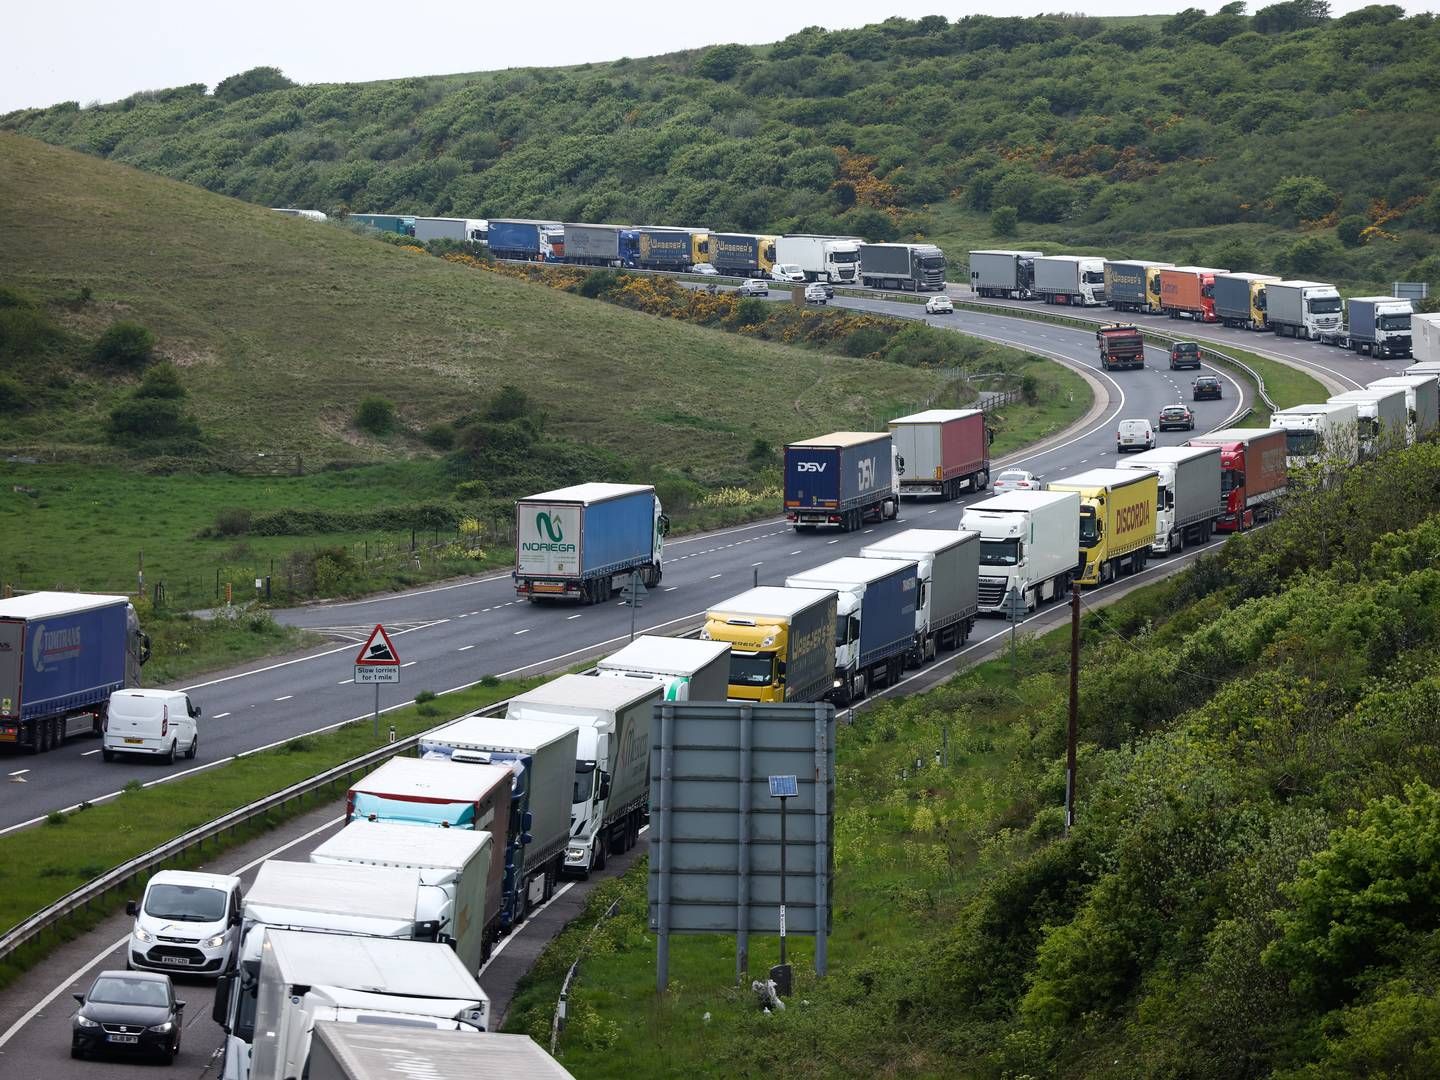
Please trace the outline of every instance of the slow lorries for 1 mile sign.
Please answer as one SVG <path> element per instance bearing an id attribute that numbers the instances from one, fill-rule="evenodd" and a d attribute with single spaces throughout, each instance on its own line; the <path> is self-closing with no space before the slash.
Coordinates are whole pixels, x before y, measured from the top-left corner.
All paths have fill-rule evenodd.
<path id="1" fill-rule="evenodd" d="M 377 623 L 355 660 L 355 684 L 400 683 L 400 658 L 383 626 Z"/>

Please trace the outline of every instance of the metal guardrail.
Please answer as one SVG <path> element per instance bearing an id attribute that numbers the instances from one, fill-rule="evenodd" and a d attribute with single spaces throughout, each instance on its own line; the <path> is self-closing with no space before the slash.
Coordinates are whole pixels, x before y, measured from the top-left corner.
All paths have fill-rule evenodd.
<path id="1" fill-rule="evenodd" d="M 552 1016 L 551 1034 L 549 1052 L 551 1056 L 555 1056 L 559 1036 L 563 1029 L 567 1018 L 569 989 L 582 961 L 596 934 L 605 921 L 617 914 L 622 901 L 618 897 L 600 917 L 592 928 L 566 975 L 563 981 Z"/>

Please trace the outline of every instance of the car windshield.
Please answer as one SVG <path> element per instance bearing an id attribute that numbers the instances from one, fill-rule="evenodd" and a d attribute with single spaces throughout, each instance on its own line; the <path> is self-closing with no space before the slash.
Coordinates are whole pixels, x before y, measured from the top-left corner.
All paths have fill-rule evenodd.
<path id="1" fill-rule="evenodd" d="M 745 686 L 769 686 L 773 678 L 773 653 L 759 653 L 744 655 L 732 652 L 729 681 L 732 685 Z"/>
<path id="2" fill-rule="evenodd" d="M 146 895 L 144 913 L 156 918 L 198 922 L 217 922 L 224 918 L 226 910 L 226 893 L 219 889 L 201 886 L 166 884 L 152 884 Z"/>
<path id="3" fill-rule="evenodd" d="M 1086 506 L 1080 510 L 1079 531 L 1079 542 L 1082 547 L 1093 547 L 1098 541 L 1097 521 L 1094 507 Z"/>
<path id="4" fill-rule="evenodd" d="M 166 1007 L 170 1003 L 166 983 L 156 979 L 132 979 L 117 977 L 100 977 L 96 982 L 87 998 L 87 1002 L 102 1004 L 132 1005 L 150 1007 Z"/>
<path id="5" fill-rule="evenodd" d="M 980 565 L 999 566 L 1012 566 L 1018 564 L 1019 554 L 1019 539 L 993 540 L 981 540 L 979 555 L 979 561 Z"/>

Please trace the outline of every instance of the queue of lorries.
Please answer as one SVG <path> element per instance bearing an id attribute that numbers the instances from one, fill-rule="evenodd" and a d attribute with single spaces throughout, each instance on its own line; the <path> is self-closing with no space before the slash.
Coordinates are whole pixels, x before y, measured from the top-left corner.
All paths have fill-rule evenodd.
<path id="1" fill-rule="evenodd" d="M 970 285 L 980 297 L 1036 300 L 1048 303 L 1079 306 L 1109 306 L 1117 311 L 1170 316 L 1319 341 L 1382 358 L 1412 356 L 1421 361 L 1440 361 L 1440 315 L 1416 315 L 1410 299 L 1380 296 L 1344 299 L 1334 284 L 1302 280 L 1285 280 L 1278 276 L 1144 260 L 1109 260 L 1098 257 L 1046 255 L 1038 251 L 998 249 L 969 252 Z"/>

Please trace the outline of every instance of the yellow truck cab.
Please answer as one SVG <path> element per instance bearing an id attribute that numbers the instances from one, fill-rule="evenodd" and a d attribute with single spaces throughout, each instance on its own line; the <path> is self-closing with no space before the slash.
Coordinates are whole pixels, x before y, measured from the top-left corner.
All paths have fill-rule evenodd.
<path id="1" fill-rule="evenodd" d="M 1080 497 L 1080 518 L 1077 580 L 1083 585 L 1096 585 L 1110 582 L 1122 574 L 1135 573 L 1143 569 L 1156 536 L 1158 476 L 1154 471 L 1101 468 L 1049 482 L 1048 491 L 1073 491 Z"/>
<path id="2" fill-rule="evenodd" d="M 730 700 L 764 702 L 803 702 L 820 700 L 833 689 L 834 673 L 837 595 L 834 591 L 763 586 L 751 589 L 709 610 L 700 638 L 731 644 L 728 696 Z"/>

